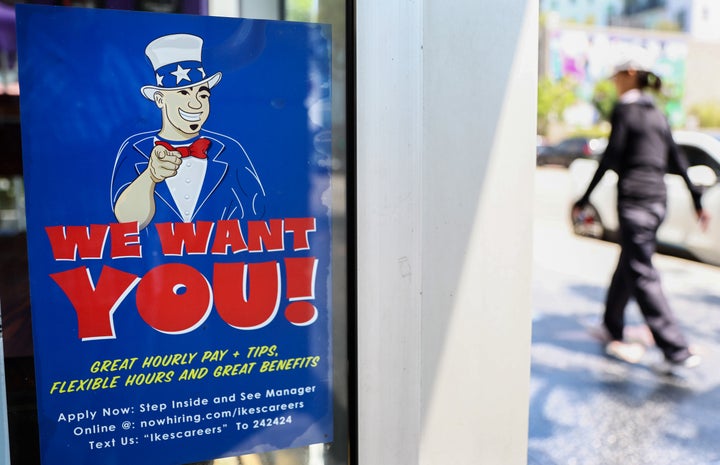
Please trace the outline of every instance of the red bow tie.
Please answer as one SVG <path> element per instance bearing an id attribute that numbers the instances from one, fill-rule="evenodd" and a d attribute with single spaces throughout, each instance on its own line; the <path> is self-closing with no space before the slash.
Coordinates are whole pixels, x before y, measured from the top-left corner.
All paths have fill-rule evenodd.
<path id="1" fill-rule="evenodd" d="M 175 148 L 169 143 L 162 141 L 155 141 L 155 146 L 160 145 L 170 151 L 178 151 L 182 158 L 190 156 L 202 159 L 207 158 L 207 151 L 211 143 L 209 139 L 203 138 L 199 138 L 190 145 L 188 146 Z"/>

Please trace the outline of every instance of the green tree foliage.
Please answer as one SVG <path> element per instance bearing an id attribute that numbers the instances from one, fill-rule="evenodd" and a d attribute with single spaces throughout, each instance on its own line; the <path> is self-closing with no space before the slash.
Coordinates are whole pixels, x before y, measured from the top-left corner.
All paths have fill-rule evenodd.
<path id="1" fill-rule="evenodd" d="M 599 114 L 601 119 L 608 121 L 610 120 L 611 113 L 617 99 L 617 92 L 614 83 L 608 79 L 601 80 L 596 83 L 593 93 L 592 102 Z"/>
<path id="2" fill-rule="evenodd" d="M 286 18 L 293 21 L 314 21 L 315 19 L 312 14 L 314 10 L 312 0 L 290 0 L 286 2 Z"/>
<path id="3" fill-rule="evenodd" d="M 556 81 L 546 77 L 540 79 L 538 83 L 538 99 L 537 112 L 538 132 L 541 134 L 546 134 L 550 122 L 556 120 L 560 119 L 565 109 L 576 102 L 577 98 L 575 93 L 577 85 L 574 80 L 566 77 Z"/>
<path id="4" fill-rule="evenodd" d="M 709 101 L 707 102 L 699 103 L 692 106 L 689 110 L 689 114 L 697 119 L 699 126 L 705 128 L 720 128 L 720 102 L 716 101 Z"/>

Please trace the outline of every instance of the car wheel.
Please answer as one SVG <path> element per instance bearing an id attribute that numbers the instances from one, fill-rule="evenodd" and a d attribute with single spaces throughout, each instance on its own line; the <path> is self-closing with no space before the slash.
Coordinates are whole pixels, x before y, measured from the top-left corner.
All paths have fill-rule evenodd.
<path id="1" fill-rule="evenodd" d="M 605 230 L 600 217 L 594 205 L 588 204 L 575 215 L 571 214 L 571 219 L 574 233 L 581 236 L 596 238 L 602 239 L 605 235 Z"/>

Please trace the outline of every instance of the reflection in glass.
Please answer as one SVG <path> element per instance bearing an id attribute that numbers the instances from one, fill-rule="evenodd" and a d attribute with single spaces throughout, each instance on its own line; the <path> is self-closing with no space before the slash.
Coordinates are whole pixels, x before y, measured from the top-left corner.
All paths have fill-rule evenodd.
<path id="1" fill-rule="evenodd" d="M 332 134 L 321 134 L 316 137 L 315 148 L 318 152 L 332 150 L 332 171 L 333 271 L 333 334 L 334 380 L 334 442 L 329 444 L 317 444 L 301 448 L 213 460 L 195 465 L 337 465 L 349 463 L 348 378 L 349 374 L 347 338 L 347 247 L 346 188 L 347 132 L 346 109 L 346 17 L 345 2 L 338 0 L 279 0 L 275 9 L 267 6 L 273 2 L 257 0 L 241 0 L 236 16 L 260 19 L 281 19 L 295 21 L 328 23 L 332 25 L 332 101 L 318 107 L 308 109 L 310 118 L 324 118 L 328 113 L 332 115 Z M 222 11 L 218 14 L 229 15 L 226 2 L 217 2 Z M 208 14 L 213 15 L 216 11 L 211 1 Z"/>
<path id="2" fill-rule="evenodd" d="M 22 176 L 13 176 L 11 177 L 0 177 L 0 235 L 15 235 L 24 232 L 26 227 L 25 222 L 25 203 Z"/>
<path id="3" fill-rule="evenodd" d="M 326 23 L 332 25 L 332 100 L 307 109 L 311 120 L 323 120 L 332 115 L 332 132 L 316 134 L 313 146 L 320 160 L 325 160 L 328 150 L 332 155 L 331 201 L 332 207 L 333 335 L 334 442 L 327 444 L 315 444 L 307 447 L 205 461 L 202 465 L 337 465 L 349 463 L 349 389 L 348 334 L 346 178 L 347 160 L 346 81 L 346 3 L 342 0 L 165 0 L 132 0 L 64 2 L 54 0 L 38 1 L 26 2 L 105 8 L 118 8 L 122 5 L 131 5 L 137 10 L 168 12 Z M 4 337 L 4 370 L 7 377 L 11 465 L 39 465 L 37 418 L 27 282 L 27 263 L 25 229 L 25 203 L 20 158 L 19 118 L 17 114 L 17 71 L 14 50 L 1 49 L 0 54 L 0 125 L 5 146 L 0 171 L 0 270 L 4 270 L 0 284 Z M 0 5 L 9 17 L 12 1 L 1 1 Z M 0 426 L 0 442 L 4 430 Z M 0 454 L 0 464 L 5 458 Z"/>

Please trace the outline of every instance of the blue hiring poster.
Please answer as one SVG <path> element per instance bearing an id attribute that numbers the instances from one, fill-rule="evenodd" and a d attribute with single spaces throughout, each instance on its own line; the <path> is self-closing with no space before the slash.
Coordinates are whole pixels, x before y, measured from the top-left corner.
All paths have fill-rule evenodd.
<path id="1" fill-rule="evenodd" d="M 316 24 L 25 5 L 17 5 L 24 173 L 26 188 L 32 315 L 42 465 L 179 464 L 332 441 L 331 267 L 330 26 Z"/>

